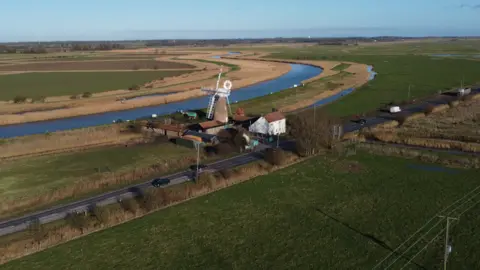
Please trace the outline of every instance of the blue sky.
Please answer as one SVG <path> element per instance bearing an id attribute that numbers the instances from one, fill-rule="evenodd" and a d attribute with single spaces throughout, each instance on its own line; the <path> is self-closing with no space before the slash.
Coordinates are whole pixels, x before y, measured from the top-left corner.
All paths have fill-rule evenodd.
<path id="1" fill-rule="evenodd" d="M 140 0 L 136 1 L 118 0 L 82 0 L 78 1 L 62 0 L 3 0 L 0 6 L 0 42 L 22 41 L 134 39 L 226 38 L 311 36 L 313 37 L 395 35 L 417 36 L 432 35 L 480 35 L 480 0 L 338 0 L 177 0 Z"/>

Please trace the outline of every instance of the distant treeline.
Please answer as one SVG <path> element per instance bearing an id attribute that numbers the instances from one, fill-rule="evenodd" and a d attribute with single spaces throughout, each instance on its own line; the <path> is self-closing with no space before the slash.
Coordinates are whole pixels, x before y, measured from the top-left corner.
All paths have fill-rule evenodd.
<path id="1" fill-rule="evenodd" d="M 40 44 L 26 44 L 4 45 L 0 45 L 0 53 L 45 53 L 54 52 L 77 51 L 106 51 L 116 49 L 124 49 L 125 45 L 117 43 L 85 43 L 72 43 Z"/>

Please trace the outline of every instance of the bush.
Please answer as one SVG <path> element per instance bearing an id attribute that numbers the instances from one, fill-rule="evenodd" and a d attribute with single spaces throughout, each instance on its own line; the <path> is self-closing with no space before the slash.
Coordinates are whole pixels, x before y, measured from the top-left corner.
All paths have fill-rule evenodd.
<path id="1" fill-rule="evenodd" d="M 159 68 L 159 66 L 155 64 L 153 67 L 154 70 L 158 70 Z"/>
<path id="2" fill-rule="evenodd" d="M 278 148 L 268 148 L 266 151 L 266 152 L 264 157 L 266 162 L 273 165 L 283 165 L 285 161 L 285 155 L 284 151 Z"/>
<path id="3" fill-rule="evenodd" d="M 92 93 L 90 92 L 84 92 L 82 95 L 83 98 L 90 98 L 92 95 Z"/>
<path id="4" fill-rule="evenodd" d="M 132 70 L 139 70 L 139 67 L 136 65 L 135 64 L 132 68 Z"/>
<path id="5" fill-rule="evenodd" d="M 36 97 L 32 98 L 31 102 L 33 103 L 37 102 L 40 103 L 44 103 L 46 98 L 45 96 L 39 96 L 41 97 Z"/>
<path id="6" fill-rule="evenodd" d="M 138 209 L 138 205 L 135 199 L 130 198 L 128 199 L 124 199 L 119 202 L 121 206 L 125 211 L 133 213 L 136 213 Z"/>
<path id="7" fill-rule="evenodd" d="M 77 229 L 83 232 L 83 231 L 88 225 L 88 216 L 85 215 L 85 213 L 69 213 L 66 218 L 67 223 L 73 228 Z"/>
<path id="8" fill-rule="evenodd" d="M 216 153 L 220 155 L 227 155 L 232 153 L 235 152 L 234 149 L 231 144 L 227 143 L 221 143 L 215 146 L 216 150 Z"/>
<path id="9" fill-rule="evenodd" d="M 430 114 L 434 111 L 435 107 L 434 105 L 430 104 L 429 104 L 425 107 L 424 111 L 425 115 L 429 115 Z"/>
<path id="10" fill-rule="evenodd" d="M 220 171 L 219 172 L 224 179 L 228 179 L 232 177 L 233 175 L 233 171 L 230 169 L 223 169 Z"/>
<path id="11" fill-rule="evenodd" d="M 70 96 L 70 99 L 75 100 L 73 99 L 78 99 L 78 96 L 77 95 L 74 95 Z"/>
<path id="12" fill-rule="evenodd" d="M 403 114 L 397 114 L 399 115 L 395 115 L 394 120 L 395 120 L 400 124 L 398 125 L 403 125 L 407 119 L 407 116 Z"/>
<path id="13" fill-rule="evenodd" d="M 13 100 L 14 103 L 19 104 L 17 103 L 22 103 L 26 102 L 27 98 L 28 97 L 22 96 L 15 96 Z"/>
<path id="14" fill-rule="evenodd" d="M 129 90 L 133 91 L 140 90 L 140 86 L 135 84 L 135 85 L 130 86 L 128 89 Z"/>
<path id="15" fill-rule="evenodd" d="M 90 211 L 93 216 L 97 219 L 99 223 L 104 224 L 106 224 L 108 221 L 110 213 L 108 209 L 105 207 L 95 205 L 91 207 Z"/>
<path id="16" fill-rule="evenodd" d="M 143 130 L 144 125 L 140 122 L 136 121 L 138 122 L 128 123 L 127 126 L 127 130 L 134 133 L 141 133 Z"/>
<path id="17" fill-rule="evenodd" d="M 48 234 L 43 225 L 41 224 L 39 219 L 38 218 L 34 218 L 29 225 L 28 229 L 31 236 L 34 240 L 38 243 L 47 237 Z"/>

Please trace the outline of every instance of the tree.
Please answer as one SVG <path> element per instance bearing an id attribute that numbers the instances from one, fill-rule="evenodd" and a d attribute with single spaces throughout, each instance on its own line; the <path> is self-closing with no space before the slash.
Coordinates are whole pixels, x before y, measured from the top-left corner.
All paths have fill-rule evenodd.
<path id="1" fill-rule="evenodd" d="M 268 148 L 265 153 L 265 161 L 273 165 L 283 165 L 283 164 L 285 161 L 285 154 L 283 150 L 278 148 Z"/>
<path id="2" fill-rule="evenodd" d="M 28 97 L 22 96 L 15 96 L 13 100 L 13 102 L 19 104 L 17 103 L 22 103 L 26 102 L 27 98 Z"/>
<path id="3" fill-rule="evenodd" d="M 337 141 L 339 136 L 336 136 L 335 127 L 340 125 L 340 121 L 330 116 L 326 112 L 318 110 L 310 109 L 293 115 L 287 119 L 287 121 L 289 128 L 289 135 L 295 139 L 298 154 L 306 156 L 318 153 L 320 149 L 331 149 Z"/>
<path id="4" fill-rule="evenodd" d="M 92 93 L 90 92 L 85 92 L 82 94 L 82 98 L 88 98 L 92 96 Z"/>

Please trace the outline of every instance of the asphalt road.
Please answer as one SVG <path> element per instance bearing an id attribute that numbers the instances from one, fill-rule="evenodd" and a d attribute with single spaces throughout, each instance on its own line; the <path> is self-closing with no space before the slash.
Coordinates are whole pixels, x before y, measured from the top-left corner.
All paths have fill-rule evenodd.
<path id="1" fill-rule="evenodd" d="M 0 221 L 0 236 L 13 233 L 28 228 L 29 223 L 37 219 L 42 223 L 46 223 L 65 218 L 68 213 L 87 211 L 92 205 L 105 205 L 114 203 L 121 199 L 133 197 L 137 195 L 139 190 L 141 190 L 152 187 L 151 181 L 134 185 L 117 190 L 67 204 L 54 207 L 26 215 L 21 217 Z M 263 151 L 267 146 L 263 146 L 255 152 L 252 152 L 208 164 L 207 169 L 215 171 L 240 166 L 254 161 L 263 159 Z M 418 103 L 405 106 L 402 109 L 402 113 L 406 115 L 418 112 L 423 112 L 426 107 L 429 103 L 434 105 L 447 104 L 451 101 L 460 99 L 456 96 L 441 95 Z M 392 115 L 388 113 L 380 113 L 376 116 L 367 118 L 367 123 L 363 125 L 352 122 L 345 123 L 343 127 L 344 132 L 349 132 L 376 125 L 392 120 Z M 170 184 L 163 187 L 165 187 L 182 183 L 194 179 L 194 171 L 189 170 L 161 177 L 171 179 Z M 294 145 L 292 141 L 285 141 L 280 144 L 280 148 L 289 149 Z M 471 94 L 480 93 L 480 89 L 474 89 Z"/>

